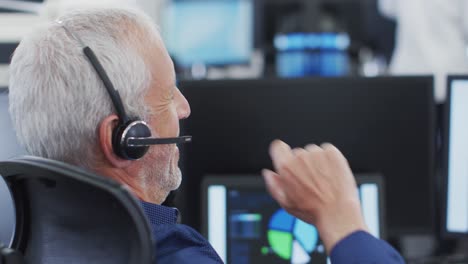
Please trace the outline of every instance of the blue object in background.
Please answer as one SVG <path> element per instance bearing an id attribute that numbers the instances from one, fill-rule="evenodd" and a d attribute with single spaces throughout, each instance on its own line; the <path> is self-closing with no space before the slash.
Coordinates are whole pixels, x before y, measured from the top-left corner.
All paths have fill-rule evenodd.
<path id="1" fill-rule="evenodd" d="M 25 154 L 25 152 L 21 146 L 17 143 L 15 132 L 14 132 L 8 111 L 8 94 L 6 88 L 0 88 L 0 160 L 4 160 Z M 0 244 L 10 246 L 15 227 L 16 222 L 14 204 L 8 186 L 0 175 Z"/>
<path id="2" fill-rule="evenodd" d="M 165 8 L 162 26 L 162 34 L 170 54 L 171 54 L 178 64 L 184 67 L 189 67 L 194 64 L 217 65 L 222 65 L 248 63 L 253 51 L 253 36 L 254 22 L 253 5 L 252 0 L 204 0 L 202 1 L 174 1 Z"/>
<path id="3" fill-rule="evenodd" d="M 0 175 L 0 216 L 1 214 L 0 221 L 0 244 L 6 246 L 10 246 L 13 238 L 16 222 L 15 211 L 13 199 L 9 189 L 4 179 Z"/>
<path id="4" fill-rule="evenodd" d="M 277 74 L 281 77 L 325 76 L 342 76 L 349 73 L 349 61 L 347 52 L 350 42 L 348 35 L 335 33 L 290 33 L 292 34 L 277 35 L 275 38 L 275 47 L 277 51 L 276 66 Z"/>

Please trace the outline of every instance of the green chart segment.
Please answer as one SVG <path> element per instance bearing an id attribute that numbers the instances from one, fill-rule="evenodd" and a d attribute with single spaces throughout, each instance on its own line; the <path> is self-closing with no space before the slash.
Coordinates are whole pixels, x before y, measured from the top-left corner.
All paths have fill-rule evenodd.
<path id="1" fill-rule="evenodd" d="M 280 257 L 287 260 L 291 259 L 293 237 L 291 233 L 289 233 L 281 231 L 270 230 L 268 233 L 268 239 L 272 248 L 273 248 L 276 254 Z"/>
<path id="2" fill-rule="evenodd" d="M 269 243 L 272 249 L 279 257 L 292 263 L 310 263 L 310 253 L 312 253 L 316 247 L 318 242 L 318 232 L 315 227 L 300 220 L 287 213 L 284 209 L 280 209 L 274 213 L 269 222 L 269 229 L 267 235 Z"/>

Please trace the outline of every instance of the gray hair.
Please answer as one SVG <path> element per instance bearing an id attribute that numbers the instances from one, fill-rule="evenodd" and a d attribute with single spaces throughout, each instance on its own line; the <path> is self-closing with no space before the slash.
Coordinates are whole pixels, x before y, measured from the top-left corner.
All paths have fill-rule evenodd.
<path id="1" fill-rule="evenodd" d="M 102 82 L 83 53 L 82 48 L 76 40 L 70 37 L 59 23 L 51 23 L 34 31 L 23 39 L 14 54 L 10 67 L 11 72 L 9 89 L 10 113 L 19 141 L 30 154 L 71 163 L 83 167 L 92 168 L 101 155 L 98 149 L 97 129 L 100 122 L 106 117 L 115 112 L 114 108 Z M 145 119 L 149 116 L 149 107 L 145 105 L 144 97 L 149 89 L 152 78 L 150 69 L 146 63 L 141 50 L 149 45 L 160 45 L 160 37 L 155 26 L 148 16 L 134 10 L 112 9 L 90 9 L 75 11 L 60 18 L 61 23 L 95 52 L 121 96 L 128 115 Z"/>

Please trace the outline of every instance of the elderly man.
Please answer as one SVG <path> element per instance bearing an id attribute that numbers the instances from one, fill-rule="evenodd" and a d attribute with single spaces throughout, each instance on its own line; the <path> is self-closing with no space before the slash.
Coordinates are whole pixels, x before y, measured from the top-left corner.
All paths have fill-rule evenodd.
<path id="1" fill-rule="evenodd" d="M 179 153 L 175 143 L 185 139 L 179 137 L 179 120 L 186 118 L 191 114 L 189 104 L 176 86 L 173 64 L 157 30 L 149 19 L 140 12 L 116 9 L 76 11 L 60 18 L 58 22 L 39 28 L 24 38 L 12 58 L 10 86 L 10 111 L 19 140 L 31 154 L 61 161 L 83 167 L 128 186 L 141 201 L 157 242 L 157 263 L 221 263 L 220 258 L 206 240 L 198 233 L 189 227 L 176 223 L 177 210 L 159 205 L 166 199 L 169 192 L 178 188 L 181 181 L 181 173 L 178 165 Z M 401 257 L 385 242 L 375 239 L 367 233 L 356 192 L 356 184 L 345 159 L 337 149 L 330 145 L 314 146 L 292 150 L 283 142 L 277 141 L 272 144 L 271 153 L 277 172 L 264 170 L 266 182 L 272 194 L 288 211 L 304 220 L 317 226 L 333 261 L 337 263 L 363 263 L 402 262 Z M 152 136 L 151 142 L 140 140 Z M 147 143 L 157 144 L 148 149 Z"/>

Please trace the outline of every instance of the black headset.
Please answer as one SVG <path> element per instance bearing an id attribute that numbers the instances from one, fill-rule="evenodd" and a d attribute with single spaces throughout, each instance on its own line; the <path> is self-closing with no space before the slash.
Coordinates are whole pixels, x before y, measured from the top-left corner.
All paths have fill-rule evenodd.
<path id="1" fill-rule="evenodd" d="M 110 97 L 119 118 L 118 124 L 114 129 L 112 135 L 112 143 L 113 151 L 121 158 L 129 160 L 137 160 L 143 157 L 147 152 L 151 145 L 172 144 L 178 144 L 192 142 L 192 136 L 186 136 L 167 138 L 155 138 L 151 137 L 151 131 L 147 123 L 137 118 L 129 118 L 127 115 L 119 93 L 114 87 L 102 65 L 93 51 L 87 46 L 65 26 L 59 21 L 58 23 L 64 28 L 66 32 L 80 43 L 83 47 L 83 51 L 99 77 L 102 81 Z"/>

